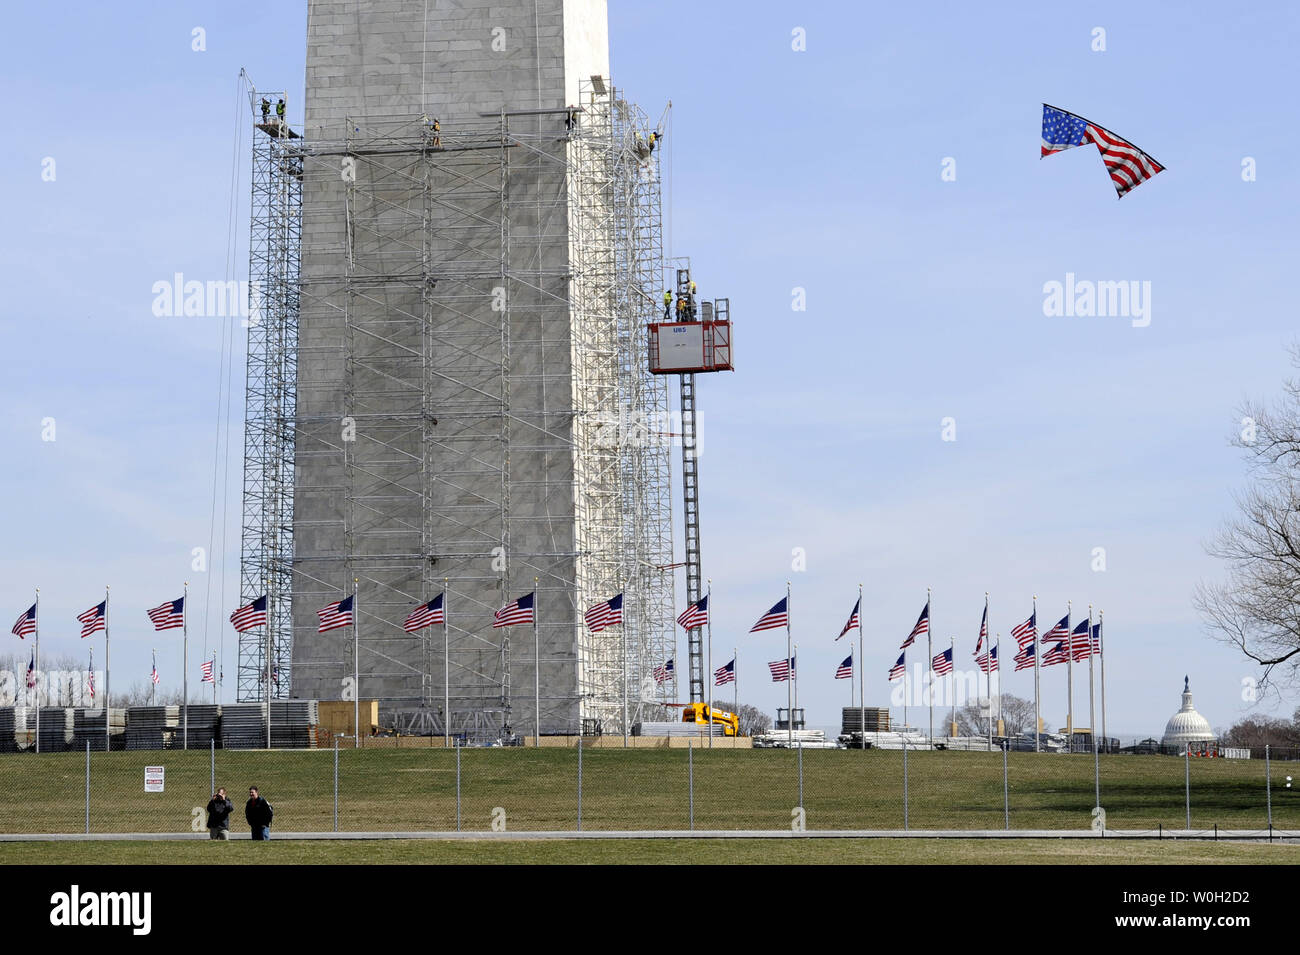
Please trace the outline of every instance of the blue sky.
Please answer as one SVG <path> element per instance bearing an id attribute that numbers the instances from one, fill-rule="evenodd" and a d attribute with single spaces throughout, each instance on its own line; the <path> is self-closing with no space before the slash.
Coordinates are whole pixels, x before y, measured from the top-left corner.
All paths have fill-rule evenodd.
<path id="1" fill-rule="evenodd" d="M 1300 17 L 1285 3 L 1223 10 L 1209 4 L 969 7 L 613 2 L 610 13 L 613 77 L 655 117 L 670 98 L 671 253 L 690 257 L 704 297 L 729 296 L 737 329 L 737 372 L 701 381 L 703 554 L 715 590 L 715 667 L 741 647 L 741 696 L 770 712 L 786 695 L 767 681 L 765 662 L 784 655 L 780 635 L 745 633 L 792 581 L 803 703 L 813 724 L 836 725 L 849 688 L 830 679 L 845 648 L 832 642 L 863 583 L 868 704 L 887 704 L 886 672 L 932 586 L 936 649 L 956 638 L 958 660 L 969 660 L 986 590 L 991 593 L 994 629 L 1006 634 L 1038 594 L 1040 625 L 1091 603 L 1106 610 L 1110 733 L 1158 736 L 1189 673 L 1200 710 L 1218 727 L 1246 713 L 1241 681 L 1256 672 L 1206 635 L 1189 599 L 1196 582 L 1222 575 L 1203 549 L 1247 480 L 1241 456 L 1228 446 L 1243 398 L 1278 394 L 1297 324 L 1290 280 L 1298 250 L 1292 55 Z M 192 659 L 202 654 L 204 592 L 214 593 L 207 641 L 215 645 L 238 588 L 239 470 L 230 471 L 223 591 L 220 522 L 207 574 L 190 570 L 192 547 L 209 547 L 221 321 L 152 316 L 152 283 L 174 275 L 246 278 L 246 139 L 239 144 L 234 257 L 227 247 L 239 67 L 263 87 L 302 89 L 306 4 L 139 4 L 128 18 L 95 4 L 15 9 L 0 44 L 0 82 L 15 113 L 0 158 L 8 230 L 0 234 L 0 330 L 7 355 L 0 432 L 8 451 L 0 607 L 16 616 L 41 584 L 46 652 L 85 654 L 72 619 L 114 585 L 114 683 L 144 681 L 153 645 L 166 681 L 179 681 L 179 646 L 151 636 L 143 611 L 192 583 Z M 1168 170 L 1118 202 L 1096 151 L 1085 147 L 1039 161 L 1041 102 L 1076 111 L 1149 150 Z M 1137 329 L 1124 317 L 1045 317 L 1043 284 L 1078 280 L 1151 282 L 1151 325 Z M 1064 722 L 1064 673 L 1044 671 L 1044 718 Z M 234 638 L 225 634 L 226 698 L 234 697 Z M 233 413 L 242 420 L 242 332 Z M 1008 691 L 1031 696 L 1031 677 L 1008 677 Z M 957 440 L 940 440 L 943 418 L 955 418 Z M 1105 547 L 1106 571 L 1091 570 L 1093 548 Z M 206 51 L 191 50 L 193 27 L 206 30 Z M 57 440 L 40 440 L 45 417 L 56 419 Z M 1094 27 L 1106 29 L 1106 51 L 1092 51 Z M 793 549 L 804 548 L 807 570 L 791 571 Z M 1256 181 L 1242 181 L 1243 158 L 1255 159 Z M 45 157 L 55 159 L 56 180 L 41 180 Z M 793 289 L 805 290 L 807 310 L 792 310 Z M 806 51 L 791 49 L 794 29 L 806 31 Z M 940 179 L 945 158 L 955 161 L 955 181 Z M 1269 706 L 1290 713 L 1295 693 Z"/>

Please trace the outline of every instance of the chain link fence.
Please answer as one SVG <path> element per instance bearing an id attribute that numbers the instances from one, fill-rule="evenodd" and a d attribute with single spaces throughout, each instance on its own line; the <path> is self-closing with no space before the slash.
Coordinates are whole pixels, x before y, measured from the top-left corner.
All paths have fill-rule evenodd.
<path id="1" fill-rule="evenodd" d="M 1193 756 L 1058 754 L 916 750 L 751 749 L 701 746 L 646 748 L 594 747 L 580 743 L 567 747 L 517 748 L 456 747 L 283 750 L 97 751 L 0 755 L 0 834 L 206 832 L 206 803 L 220 786 L 234 803 L 231 831 L 246 832 L 242 808 L 253 785 L 275 807 L 271 833 L 328 832 L 913 830 L 1300 830 L 1299 762 L 1266 751 L 1263 759 L 1210 759 Z"/>

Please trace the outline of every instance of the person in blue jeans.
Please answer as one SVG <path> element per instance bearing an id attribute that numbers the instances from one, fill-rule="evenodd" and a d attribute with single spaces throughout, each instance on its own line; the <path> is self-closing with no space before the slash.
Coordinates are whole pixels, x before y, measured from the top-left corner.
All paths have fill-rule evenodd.
<path id="1" fill-rule="evenodd" d="M 267 800 L 259 794 L 257 787 L 249 787 L 249 798 L 245 808 L 245 816 L 251 830 L 251 839 L 260 841 L 269 840 L 270 836 L 270 826 L 273 816 L 273 809 Z"/>

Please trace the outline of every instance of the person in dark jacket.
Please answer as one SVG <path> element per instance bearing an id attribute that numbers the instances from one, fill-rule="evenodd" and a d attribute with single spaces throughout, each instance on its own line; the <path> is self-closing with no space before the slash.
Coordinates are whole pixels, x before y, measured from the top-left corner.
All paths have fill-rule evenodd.
<path id="1" fill-rule="evenodd" d="M 224 787 L 219 789 L 207 805 L 207 826 L 211 840 L 229 840 L 229 816 L 233 811 L 233 802 L 228 800 Z"/>
<path id="2" fill-rule="evenodd" d="M 273 816 L 273 809 L 267 800 L 259 795 L 257 787 L 250 787 L 248 800 L 245 810 L 246 819 L 250 827 L 253 840 L 270 840 L 270 826 Z"/>

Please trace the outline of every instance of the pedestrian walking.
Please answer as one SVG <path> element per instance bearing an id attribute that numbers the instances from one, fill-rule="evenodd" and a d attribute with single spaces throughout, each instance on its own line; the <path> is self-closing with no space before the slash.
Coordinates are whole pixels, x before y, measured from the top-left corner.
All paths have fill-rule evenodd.
<path id="1" fill-rule="evenodd" d="M 249 798 L 245 810 L 246 819 L 251 829 L 251 836 L 253 840 L 264 841 L 270 839 L 270 826 L 273 816 L 273 808 L 265 798 L 260 795 L 257 787 L 249 787 Z"/>

